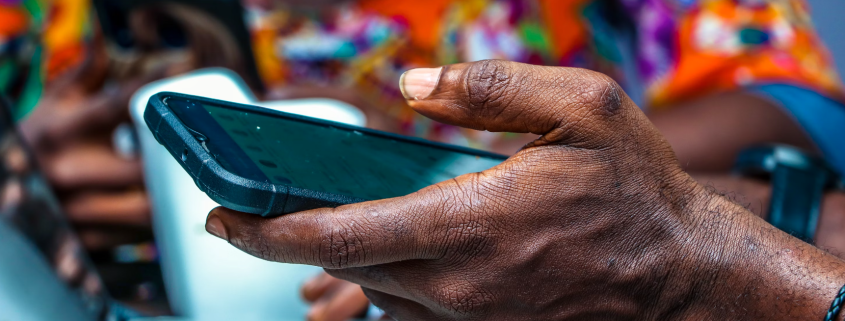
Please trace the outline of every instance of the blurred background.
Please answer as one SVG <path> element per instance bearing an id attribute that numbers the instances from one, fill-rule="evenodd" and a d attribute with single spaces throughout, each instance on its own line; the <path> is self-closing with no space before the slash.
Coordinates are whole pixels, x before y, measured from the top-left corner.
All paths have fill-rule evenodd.
<path id="1" fill-rule="evenodd" d="M 0 239 L 18 232 L 23 242 L 44 243 L 35 250 L 75 295 L 81 293 L 95 319 L 125 308 L 143 316 L 179 316 L 199 319 L 332 320 L 310 311 L 299 286 L 321 271 L 306 267 L 266 263 L 247 256 L 206 235 L 202 227 L 206 213 L 214 206 L 153 140 L 140 117 L 149 95 L 167 89 L 267 107 L 511 155 L 536 135 L 480 132 L 439 124 L 416 114 L 406 105 L 397 81 L 407 69 L 486 59 L 503 59 L 543 65 L 586 68 L 606 73 L 618 81 L 664 133 L 688 171 L 712 177 L 727 176 L 738 153 L 749 146 L 774 143 L 793 145 L 825 159 L 841 172 L 845 166 L 843 87 L 839 75 L 845 66 L 845 35 L 840 31 L 845 2 L 833 0 L 241 0 L 0 0 L 0 88 L 7 121 L 0 149 L 4 155 L 0 214 L 12 229 L 0 228 Z M 40 260 L 20 261 L 16 271 L 9 262 L 20 256 L 10 244 L 7 252 L 0 251 L 0 279 L 27 287 L 35 282 L 2 277 L 3 273 L 24 273 Z M 356 292 L 348 310 L 333 318 L 367 317 L 366 299 Z M 765 195 L 766 181 L 759 181 L 748 193 Z M 306 288 L 305 299 L 319 301 L 330 294 L 311 295 Z M 11 289 L 0 301 L 9 300 L 23 296 Z M 372 307 L 369 318 L 382 317 Z M 764 212 L 764 205 L 752 205 L 757 212 Z M 323 285 L 336 293 L 342 287 Z"/>

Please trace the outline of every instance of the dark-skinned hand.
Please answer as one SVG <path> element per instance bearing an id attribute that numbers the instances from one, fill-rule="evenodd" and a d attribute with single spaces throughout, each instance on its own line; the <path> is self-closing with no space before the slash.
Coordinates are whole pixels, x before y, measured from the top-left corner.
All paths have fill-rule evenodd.
<path id="1" fill-rule="evenodd" d="M 472 129 L 538 134 L 542 136 L 500 165 L 483 172 L 465 175 L 402 197 L 295 213 L 269 219 L 219 208 L 209 214 L 206 229 L 248 253 L 267 260 L 321 266 L 334 277 L 360 284 L 369 299 L 397 320 L 530 320 L 587 319 L 752 319 L 783 320 L 801 318 L 822 319 L 836 291 L 845 283 L 845 262 L 781 232 L 738 205 L 702 187 L 682 171 L 669 145 L 614 81 L 604 75 L 580 69 L 544 67 L 497 61 L 485 61 L 408 71 L 401 84 L 412 108 L 435 120 Z"/>

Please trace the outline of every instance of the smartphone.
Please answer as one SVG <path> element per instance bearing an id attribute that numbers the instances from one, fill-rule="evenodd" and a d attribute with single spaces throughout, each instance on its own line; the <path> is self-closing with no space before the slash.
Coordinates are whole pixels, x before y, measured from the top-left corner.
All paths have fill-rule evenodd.
<path id="1" fill-rule="evenodd" d="M 507 156 L 404 136 L 252 106 L 193 96 L 163 92 L 151 97 L 143 116 L 154 136 L 193 178 L 198 187 L 219 204 L 232 209 L 269 217 L 305 210 L 408 195 L 424 187 L 469 173 L 486 170 L 502 162 Z"/>

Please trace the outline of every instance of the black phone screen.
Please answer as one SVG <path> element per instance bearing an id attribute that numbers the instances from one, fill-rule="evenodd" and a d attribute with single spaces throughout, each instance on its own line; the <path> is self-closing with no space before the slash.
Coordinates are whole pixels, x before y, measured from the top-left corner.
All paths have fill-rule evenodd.
<path id="1" fill-rule="evenodd" d="M 504 156 L 403 137 L 300 117 L 261 112 L 192 101 L 180 98 L 168 98 L 166 103 L 187 127 L 201 134 L 206 148 L 225 169 L 246 178 L 372 200 L 407 195 L 424 187 L 465 174 L 486 170 L 502 162 Z"/>

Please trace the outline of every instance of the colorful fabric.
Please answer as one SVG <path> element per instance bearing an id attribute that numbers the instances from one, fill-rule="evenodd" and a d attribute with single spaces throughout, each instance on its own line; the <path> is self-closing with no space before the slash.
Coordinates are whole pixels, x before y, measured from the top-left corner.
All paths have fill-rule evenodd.
<path id="1" fill-rule="evenodd" d="M 814 32 L 804 0 L 428 0 L 360 0 L 355 4 L 338 7 L 329 15 L 311 16 L 281 8 L 251 7 L 259 68 L 269 86 L 308 83 L 351 86 L 402 120 L 408 133 L 454 142 L 464 138 L 446 139 L 434 136 L 453 131 L 416 118 L 404 108 L 396 83 L 399 75 L 410 68 L 484 59 L 502 59 L 537 64 L 583 67 L 607 73 L 623 83 L 635 79 L 642 80 L 647 108 L 663 109 L 707 95 L 765 84 L 787 84 L 811 90 L 836 101 L 845 101 L 841 83 L 826 49 Z M 632 34 L 638 75 L 632 77 L 621 72 L 621 54 L 617 35 Z"/>
<path id="2" fill-rule="evenodd" d="M 665 21 L 665 35 L 675 35 L 674 44 L 666 41 L 660 41 L 660 33 L 639 34 L 649 39 L 647 44 L 640 46 L 641 70 L 649 84 L 647 95 L 654 106 L 664 106 L 720 91 L 732 90 L 758 84 L 777 83 L 790 84 L 812 89 L 822 94 L 839 100 L 843 99 L 842 86 L 828 53 L 812 28 L 806 3 L 800 0 L 707 0 L 696 4 L 692 1 L 676 1 L 677 5 L 656 10 Z M 648 0 L 628 0 L 628 7 L 643 15 L 649 15 L 650 6 L 659 9 L 658 1 Z M 680 9 L 684 13 L 673 20 L 673 12 Z M 661 50 L 652 50 L 656 43 L 662 43 Z M 660 52 L 654 56 L 648 52 Z M 671 63 L 661 65 L 664 60 Z"/>
<path id="3" fill-rule="evenodd" d="M 804 88 L 836 101 L 845 101 L 843 88 L 827 51 L 813 30 L 806 3 L 801 0 L 380 0 L 358 0 L 332 9 L 316 12 L 297 12 L 283 6 L 269 7 L 247 6 L 254 49 L 260 75 L 268 87 L 312 84 L 350 88 L 401 121 L 404 133 L 483 148 L 490 137 L 433 123 L 416 115 L 406 107 L 397 86 L 399 75 L 410 68 L 484 59 L 502 59 L 537 64 L 584 67 L 609 74 L 624 85 L 639 80 L 638 88 L 645 88 L 645 105 L 654 109 L 665 109 L 706 95 L 768 84 L 784 84 Z M 82 60 L 85 54 L 84 43 L 90 32 L 90 0 L 0 0 L 0 53 L 20 37 L 38 35 L 45 57 L 32 56 L 43 63 L 42 78 L 49 79 Z M 627 75 L 622 72 L 623 49 L 635 53 L 637 75 Z M 619 35 L 631 35 L 631 48 L 620 47 Z M 266 4 L 274 1 L 246 1 Z M 0 65 L 0 85 L 4 69 Z"/>
<path id="4" fill-rule="evenodd" d="M 44 46 L 45 54 L 46 77 L 50 78 L 79 63 L 85 57 L 85 42 L 90 36 L 90 13 L 91 7 L 90 0 L 0 0 L 0 53 L 16 40 L 22 37 L 37 35 L 39 39 L 35 43 Z"/>
<path id="5" fill-rule="evenodd" d="M 86 53 L 86 43 L 90 36 L 90 0 L 0 0 L 0 92 L 14 95 L 17 101 L 19 118 L 29 113 L 36 105 L 41 95 L 44 83 L 77 65 L 84 60 Z"/>

